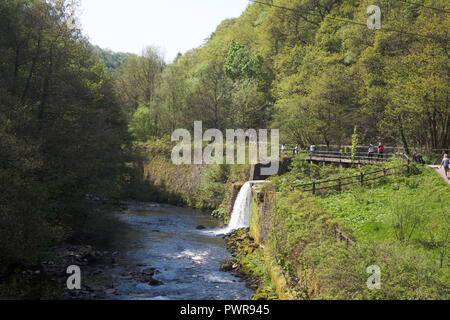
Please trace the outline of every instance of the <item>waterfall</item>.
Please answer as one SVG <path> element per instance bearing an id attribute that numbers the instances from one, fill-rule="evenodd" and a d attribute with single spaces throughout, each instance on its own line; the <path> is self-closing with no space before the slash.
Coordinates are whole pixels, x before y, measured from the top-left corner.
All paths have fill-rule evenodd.
<path id="1" fill-rule="evenodd" d="M 249 181 L 244 184 L 241 188 L 236 199 L 228 226 L 225 228 L 215 231 L 214 234 L 228 234 L 236 230 L 244 228 L 248 228 L 250 225 L 250 213 L 252 184 L 268 182 L 263 180 L 261 181 Z"/>
<path id="2" fill-rule="evenodd" d="M 229 232 L 239 229 L 249 227 L 250 221 L 250 216 L 251 194 L 251 186 L 252 186 L 251 182 L 246 182 L 241 188 L 236 199 L 228 226 Z"/>

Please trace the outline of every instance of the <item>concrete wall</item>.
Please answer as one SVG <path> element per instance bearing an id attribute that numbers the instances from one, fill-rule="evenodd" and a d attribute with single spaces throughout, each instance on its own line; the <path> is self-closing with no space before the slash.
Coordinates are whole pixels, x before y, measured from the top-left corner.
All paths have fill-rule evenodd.
<path id="1" fill-rule="evenodd" d="M 228 209 L 228 214 L 231 215 L 236 199 L 240 190 L 243 185 L 243 184 L 241 181 L 240 183 L 236 183 L 232 184 L 230 193 L 230 197 Z"/>
<path id="2" fill-rule="evenodd" d="M 261 170 L 261 168 L 267 168 L 271 166 L 271 164 L 265 164 L 257 163 L 259 164 L 252 165 L 250 175 L 250 181 L 255 180 L 264 180 L 270 177 L 266 175 L 262 175 Z M 292 159 L 288 157 L 284 157 L 282 160 L 278 161 L 279 166 L 279 170 L 276 174 L 283 174 L 287 172 L 292 161 Z"/>

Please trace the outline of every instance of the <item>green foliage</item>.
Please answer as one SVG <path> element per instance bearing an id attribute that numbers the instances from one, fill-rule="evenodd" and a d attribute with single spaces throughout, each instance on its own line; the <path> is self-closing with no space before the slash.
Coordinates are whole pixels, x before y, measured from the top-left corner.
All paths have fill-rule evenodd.
<path id="1" fill-rule="evenodd" d="M 447 289 L 449 278 L 448 254 L 450 223 L 450 190 L 444 181 L 431 169 L 418 166 L 416 175 L 407 174 L 406 169 L 397 169 L 394 176 L 382 179 L 369 187 L 351 186 L 349 190 L 321 197 L 288 188 L 298 179 L 305 181 L 317 167 L 299 159 L 294 159 L 293 170 L 282 176 L 273 178 L 272 184 L 278 191 L 271 199 L 275 199 L 274 208 L 270 210 L 270 233 L 268 246 L 285 272 L 306 299 L 448 299 Z M 368 276 L 365 268 L 374 264 L 381 268 L 382 290 L 368 290 L 366 284 Z M 354 175 L 359 169 L 317 168 L 321 179 Z M 348 246 L 334 237 L 336 225 L 348 237 L 357 242 Z M 394 168 L 405 167 L 401 161 L 396 160 L 386 165 Z M 367 172 L 376 168 L 361 168 Z M 269 189 L 267 185 L 263 190 Z"/>
<path id="2" fill-rule="evenodd" d="M 272 283 L 270 274 L 265 263 L 264 252 L 262 248 L 255 244 L 246 236 L 247 230 L 238 230 L 232 237 L 228 239 L 228 247 L 233 248 L 238 263 L 240 267 L 240 271 L 250 276 L 254 279 L 258 279 L 259 287 L 252 297 L 252 300 L 277 300 L 278 298 L 276 291 L 275 285 Z"/>
<path id="3" fill-rule="evenodd" d="M 359 142 L 359 136 L 357 132 L 357 128 L 355 125 L 353 136 L 352 134 L 352 139 L 351 156 L 353 161 L 355 160 L 357 149 Z"/>
<path id="4" fill-rule="evenodd" d="M 157 48 L 147 47 L 143 51 L 141 56 L 131 56 L 126 61 L 117 71 L 116 78 L 116 88 L 121 104 L 128 114 L 133 114 L 139 107 L 144 106 L 148 108 L 155 124 L 155 128 L 159 130 L 159 122 L 160 116 L 159 103 L 157 95 L 157 89 L 161 80 L 162 73 L 165 67 L 165 63 Z"/>
<path id="5" fill-rule="evenodd" d="M 127 62 L 129 58 L 133 57 L 135 55 L 128 53 L 118 52 L 114 52 L 110 50 L 103 49 L 97 46 L 92 46 L 91 49 L 104 63 L 106 67 L 111 73 L 116 74 L 119 69 L 119 68 Z"/>
<path id="6" fill-rule="evenodd" d="M 260 75 L 263 62 L 263 59 L 261 55 L 257 53 L 250 53 L 249 48 L 233 40 L 230 45 L 230 50 L 225 64 L 224 69 L 228 76 L 234 80 L 245 77 L 251 79 L 257 78 Z"/>
<path id="7" fill-rule="evenodd" d="M 129 130 L 133 137 L 138 141 L 144 142 L 152 139 L 155 133 L 155 126 L 153 121 L 152 121 L 150 112 L 148 108 L 144 106 L 140 106 L 133 115 L 133 116 L 129 124 Z"/>
<path id="8" fill-rule="evenodd" d="M 393 240 L 397 234 L 399 240 L 404 241 L 408 238 L 417 243 L 423 242 L 428 236 L 430 226 L 440 224 L 444 226 L 448 223 L 443 217 L 450 214 L 448 210 L 444 210 L 445 214 L 438 214 L 441 204 L 447 208 L 449 192 L 441 178 L 430 169 L 423 169 L 422 174 L 409 177 L 400 175 L 374 188 L 355 188 L 344 193 L 334 195 L 323 200 L 328 210 L 337 218 L 354 231 L 355 239 L 388 239 Z M 412 232 L 410 237 L 405 237 Z"/>
<path id="9" fill-rule="evenodd" d="M 352 247 L 347 250 L 338 244 L 327 243 L 323 244 L 315 243 L 315 247 L 309 246 L 301 254 L 302 263 L 312 262 L 308 267 L 314 269 L 314 276 L 320 287 L 320 299 L 358 300 L 362 299 L 385 300 L 404 300 L 449 299 L 446 290 L 449 280 L 448 273 L 440 269 L 429 252 L 425 250 L 388 241 L 374 243 L 361 241 L 358 247 Z M 369 290 L 366 285 L 367 278 L 366 267 L 376 264 L 381 270 L 381 290 Z"/>
<path id="10" fill-rule="evenodd" d="M 214 211 L 210 214 L 214 217 L 221 220 L 225 220 L 226 217 L 228 213 L 228 208 L 224 207 L 219 207 L 218 209 L 212 210 Z"/>
<path id="11" fill-rule="evenodd" d="M 313 164 L 309 164 L 306 160 L 309 156 L 304 154 L 299 154 L 293 158 L 291 166 L 291 174 L 295 174 L 297 178 L 303 178 L 307 177 L 312 179 L 320 177 L 320 173 L 321 167 L 317 165 Z"/>
<path id="12" fill-rule="evenodd" d="M 203 182 L 200 191 L 200 201 L 201 207 L 213 208 L 217 208 L 221 204 L 228 194 L 229 190 L 226 183 L 228 179 L 230 167 L 226 165 L 214 165 L 209 168 L 207 172 L 203 178 Z"/>
<path id="13" fill-rule="evenodd" d="M 415 234 L 418 228 L 423 222 L 425 215 L 425 199 L 420 199 L 419 197 L 415 197 L 414 202 L 405 203 L 403 195 L 402 198 L 391 198 L 388 205 L 391 211 L 386 223 L 391 225 L 397 240 L 401 242 L 408 243 Z M 410 189 L 411 188 L 411 184 L 406 183 Z M 413 189 L 417 189 L 417 185 L 414 185 Z"/>
<path id="14" fill-rule="evenodd" d="M 92 211 L 92 207 L 84 199 L 85 194 L 94 194 L 99 197 L 112 199 L 118 197 L 123 187 L 127 170 L 125 163 L 133 158 L 130 148 L 130 138 L 127 132 L 126 120 L 114 93 L 114 83 L 99 58 L 93 54 L 89 44 L 77 29 L 70 29 L 66 23 L 70 16 L 65 1 L 8 0 L 0 2 L 0 52 L 2 56 L 0 69 L 0 185 L 0 265 L 36 263 L 42 248 L 60 241 L 69 240 L 74 231 Z"/>
<path id="15" fill-rule="evenodd" d="M 417 145 L 421 150 L 448 149 L 450 140 L 450 113 L 447 106 L 449 62 L 445 40 L 450 21 L 448 15 L 436 13 L 424 7 L 382 0 L 383 26 L 405 32 L 376 32 L 325 18 L 330 15 L 365 22 L 367 2 L 324 0 L 274 0 L 273 4 L 294 9 L 288 10 L 252 3 L 239 18 L 224 20 L 203 47 L 187 51 L 167 67 L 157 48 L 146 48 L 141 56 L 114 53 L 91 46 L 77 29 L 70 29 L 66 23 L 70 16 L 66 1 L 7 0 L 0 3 L 0 192 L 0 264 L 24 263 L 35 259 L 40 247 L 69 238 L 77 225 L 81 225 L 92 208 L 82 198 L 87 193 L 114 199 L 140 183 L 144 174 L 143 159 L 136 157 L 131 148 L 133 138 L 135 147 L 166 157 L 171 148 L 167 138 L 177 128 L 192 129 L 194 120 L 202 120 L 205 127 L 221 129 L 234 128 L 280 128 L 283 141 L 307 145 L 313 142 L 339 145 L 352 143 L 352 157 L 357 143 L 378 138 L 393 145 L 401 143 L 408 154 Z M 328 198 L 320 199 L 288 189 L 316 179 L 344 177 L 359 173 L 357 169 L 333 169 L 311 166 L 298 157 L 293 160 L 292 173 L 274 179 L 273 185 L 282 193 L 274 219 L 273 244 L 290 274 L 303 270 L 306 280 L 320 283 L 322 297 L 341 298 L 444 298 L 443 284 L 449 284 L 447 268 L 448 228 L 448 187 L 433 173 L 413 164 L 394 178 L 380 179 L 372 184 L 373 188 L 356 188 L 341 194 L 327 193 Z M 136 193 L 149 194 L 156 200 L 177 202 L 218 209 L 215 213 L 223 216 L 231 182 L 248 179 L 248 166 L 217 166 L 209 168 L 198 194 L 180 196 L 165 184 L 145 186 Z M 386 286 L 392 288 L 375 295 L 363 288 L 364 266 L 372 260 L 369 250 L 387 270 Z M 329 235 L 336 220 L 356 240 L 368 239 L 374 242 L 365 249 L 346 250 Z M 448 8 L 445 0 L 430 0 L 430 6 Z M 432 36 L 417 38 L 413 33 Z M 172 167 L 165 175 L 178 172 Z M 305 291 L 310 298 L 317 293 Z M 160 142 L 146 141 L 161 138 Z"/>
<path id="16" fill-rule="evenodd" d="M 338 145 L 353 144 L 352 136 L 356 125 L 361 144 L 378 139 L 386 145 L 402 145 L 408 154 L 414 146 L 426 151 L 449 148 L 450 132 L 448 125 L 450 114 L 446 105 L 448 59 L 444 42 L 426 37 L 414 37 L 414 33 L 427 34 L 432 31 L 435 37 L 445 39 L 450 21 L 444 14 L 433 15 L 432 10 L 419 6 L 409 6 L 405 3 L 393 4 L 386 0 L 380 2 L 384 27 L 408 32 L 374 32 L 364 27 L 327 19 L 330 16 L 365 22 L 367 3 L 354 1 L 275 0 L 274 7 L 251 3 L 239 18 L 224 20 L 203 46 L 178 57 L 171 65 L 165 66 L 155 48 L 145 52 L 142 57 L 130 57 L 120 70 L 116 86 L 124 105 L 133 113 L 140 104 L 149 107 L 158 137 L 169 135 L 177 128 L 192 129 L 194 120 L 202 120 L 205 126 L 221 129 L 232 128 L 278 128 L 284 142 L 308 145 L 313 142 Z M 444 0 L 433 0 L 434 7 L 446 7 Z M 299 15 L 298 12 L 313 12 L 311 16 Z M 275 6 L 284 6 L 294 10 L 283 10 Z"/>
<path id="17" fill-rule="evenodd" d="M 228 216 L 228 205 L 231 187 L 233 183 L 245 181 L 248 179 L 249 173 L 249 165 L 212 165 L 208 167 L 206 174 L 203 177 L 198 196 L 196 197 L 197 206 L 202 208 L 215 209 L 211 215 L 227 220 Z"/>

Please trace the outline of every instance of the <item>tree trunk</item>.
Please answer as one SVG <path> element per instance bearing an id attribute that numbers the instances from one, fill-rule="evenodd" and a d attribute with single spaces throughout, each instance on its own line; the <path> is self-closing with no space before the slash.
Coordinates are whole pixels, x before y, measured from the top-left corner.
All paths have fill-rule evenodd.
<path id="1" fill-rule="evenodd" d="M 45 77 L 42 91 L 41 100 L 38 111 L 38 132 L 40 133 L 42 129 L 42 126 L 44 115 L 46 104 L 48 97 L 50 82 L 53 72 L 53 43 L 52 43 L 50 48 L 49 59 L 49 66 L 47 76 Z"/>
<path id="2" fill-rule="evenodd" d="M 31 83 L 31 80 L 35 71 L 36 64 L 40 54 L 41 36 L 40 34 L 38 41 L 35 57 L 34 55 L 33 59 L 32 64 L 30 69 L 26 84 L 24 90 L 22 94 L 21 101 L 21 105 L 23 105 Z"/>
<path id="3" fill-rule="evenodd" d="M 404 132 L 402 121 L 402 118 L 400 114 L 398 117 L 399 130 L 401 137 L 402 143 L 406 154 L 409 155 L 410 155 L 410 151 L 408 145 Z"/>

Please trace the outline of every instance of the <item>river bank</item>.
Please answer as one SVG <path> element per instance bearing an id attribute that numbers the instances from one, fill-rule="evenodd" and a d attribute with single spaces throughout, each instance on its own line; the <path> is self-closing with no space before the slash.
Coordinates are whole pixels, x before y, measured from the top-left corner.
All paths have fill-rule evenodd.
<path id="1" fill-rule="evenodd" d="M 250 234 L 248 227 L 247 229 L 243 229 L 237 230 L 225 236 L 226 246 L 228 250 L 234 256 L 221 265 L 221 271 L 228 271 L 243 279 L 248 287 L 255 291 L 251 298 L 253 300 L 276 300 L 279 298 L 275 286 L 272 281 L 270 273 L 265 264 L 264 257 L 264 249 L 254 241 Z"/>
<path id="2" fill-rule="evenodd" d="M 123 204 L 101 201 L 97 203 L 91 203 L 94 207 L 84 218 L 77 221 L 72 235 L 63 242 L 49 244 L 41 249 L 36 260 L 26 264 L 19 264 L 11 265 L 0 271 L 0 299 L 24 299 L 28 300 L 45 299 L 95 299 L 105 297 L 107 293 L 113 292 L 114 282 L 104 271 L 110 269 L 116 264 L 120 253 L 111 249 L 110 244 L 113 240 L 115 234 L 127 226 L 113 217 L 114 213 L 121 212 L 124 208 Z M 79 266 L 82 271 L 83 290 L 68 291 L 66 281 L 71 274 L 67 274 L 67 268 L 73 265 Z"/>
<path id="3" fill-rule="evenodd" d="M 89 244 L 61 244 L 48 249 L 39 264 L 31 268 L 21 267 L 9 276 L 9 284 L 20 279 L 20 286 L 23 291 L 27 282 L 30 290 L 19 297 L 17 293 L 11 292 L 3 298 L 35 299 L 118 300 L 248 300 L 254 292 L 238 275 L 220 269 L 221 264 L 232 257 L 227 250 L 225 240 L 222 236 L 215 236 L 207 231 L 223 227 L 223 223 L 207 214 L 197 210 L 156 203 L 127 203 L 126 207 L 103 216 L 111 221 L 107 230 L 103 227 L 98 227 L 103 231 L 94 239 L 95 227 L 91 226 L 84 239 L 90 239 Z M 68 290 L 65 283 L 70 275 L 66 273 L 68 265 L 78 265 L 81 270 L 81 290 Z"/>

